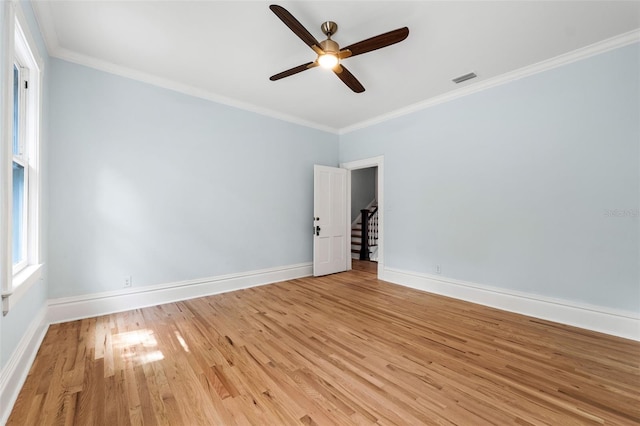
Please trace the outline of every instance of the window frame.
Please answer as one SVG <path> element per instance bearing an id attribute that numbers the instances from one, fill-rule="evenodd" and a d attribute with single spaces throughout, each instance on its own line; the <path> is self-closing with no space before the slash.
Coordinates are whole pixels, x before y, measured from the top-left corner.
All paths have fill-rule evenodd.
<path id="1" fill-rule="evenodd" d="M 43 63 L 36 44 L 30 33 L 26 18 L 19 2 L 7 1 L 4 5 L 3 27 L 1 36 L 5 39 L 0 63 L 5 74 L 1 82 L 3 91 L 7 95 L 1 109 L 2 113 L 1 121 L 4 128 L 0 136 L 0 174 L 5 178 L 0 193 L 5 210 L 0 213 L 0 235 L 4 241 L 0 249 L 0 289 L 2 293 L 2 307 L 3 315 L 7 314 L 12 306 L 25 295 L 30 287 L 41 279 L 43 269 L 40 240 L 41 223 L 40 206 L 41 190 L 40 151 Z M 25 259 L 13 266 L 12 206 L 13 198 L 13 162 L 16 158 L 24 166 L 25 174 L 24 191 L 23 195 L 25 204 L 23 225 L 26 229 L 24 245 L 25 249 Z M 14 96 L 14 65 L 18 65 L 20 72 L 20 125 L 19 141 L 22 155 L 13 156 Z M 28 88 L 24 87 L 27 80 Z"/>
<path id="2" fill-rule="evenodd" d="M 34 124 L 30 122 L 32 117 L 28 117 L 27 104 L 31 101 L 28 97 L 28 90 L 24 84 L 28 84 L 29 76 L 29 69 L 22 66 L 18 59 L 14 57 L 14 67 L 17 68 L 19 80 L 18 85 L 18 154 L 12 152 L 12 163 L 15 163 L 23 167 L 24 173 L 23 203 L 22 210 L 23 214 L 22 221 L 22 235 L 26 237 L 21 246 L 21 260 L 17 263 L 13 264 L 13 246 L 12 249 L 12 271 L 14 276 L 30 264 L 29 247 L 29 237 L 33 230 L 31 226 L 32 218 L 29 211 L 29 207 L 31 203 L 29 196 L 33 191 L 29 185 L 29 172 L 31 168 L 29 161 L 30 154 L 29 145 L 27 142 L 29 127 Z M 12 244 L 15 240 L 16 236 L 12 234 Z M 15 126 L 16 121 L 14 118 L 14 136 L 16 131 Z M 15 91 L 12 98 L 15 99 Z M 12 86 L 15 90 L 15 84 Z"/>

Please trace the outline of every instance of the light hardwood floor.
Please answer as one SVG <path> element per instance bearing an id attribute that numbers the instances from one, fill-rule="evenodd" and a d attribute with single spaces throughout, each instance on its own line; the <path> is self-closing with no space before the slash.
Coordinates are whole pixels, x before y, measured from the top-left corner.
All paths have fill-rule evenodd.
<path id="1" fill-rule="evenodd" d="M 51 326 L 9 419 L 9 425 L 48 425 L 57 424 L 104 425 L 153 424 L 175 425 L 386 424 L 529 425 L 638 424 L 640 420 L 640 343 L 552 323 L 404 288 L 379 281 L 370 272 L 358 270 L 320 278 L 306 278 L 214 296 Z"/>

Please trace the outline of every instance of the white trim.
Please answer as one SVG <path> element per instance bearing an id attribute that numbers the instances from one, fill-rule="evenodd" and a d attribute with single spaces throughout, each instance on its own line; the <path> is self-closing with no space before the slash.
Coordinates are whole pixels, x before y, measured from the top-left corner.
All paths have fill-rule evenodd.
<path id="1" fill-rule="evenodd" d="M 307 262 L 299 264 L 246 272 L 137 288 L 64 298 L 52 299 L 48 300 L 48 323 L 57 323 L 92 317 L 201 297 L 305 277 L 312 275 L 312 264 Z"/>
<path id="2" fill-rule="evenodd" d="M 30 2 L 39 28 L 47 50 L 50 56 L 54 56 L 50 53 L 57 51 L 59 48 L 59 39 L 53 19 L 54 14 L 49 1 L 36 1 L 34 2 Z"/>
<path id="3" fill-rule="evenodd" d="M 637 29 L 555 57 L 485 80 L 481 80 L 476 83 L 436 96 L 406 107 L 340 129 L 339 134 L 341 135 L 361 129 L 447 102 L 526 77 L 562 66 L 640 41 L 640 29 Z"/>
<path id="4" fill-rule="evenodd" d="M 6 315 L 23 297 L 33 285 L 41 279 L 42 275 L 42 264 L 37 264 L 33 265 L 29 265 L 13 276 L 12 289 L 6 292 L 2 292 L 2 305 L 3 315 Z"/>
<path id="5" fill-rule="evenodd" d="M 220 95 L 210 91 L 181 83 L 177 81 L 160 77 L 156 75 L 136 70 L 65 49 L 59 45 L 58 35 L 53 22 L 50 2 L 44 1 L 37 1 L 32 4 L 38 24 L 42 31 L 45 44 L 50 56 L 126 78 L 150 84 L 167 89 L 255 113 L 311 128 L 337 134 L 339 129 L 333 128 L 285 114 L 266 108 Z"/>
<path id="6" fill-rule="evenodd" d="M 112 74 L 160 87 L 166 89 L 236 108 L 246 111 L 310 128 L 316 129 L 338 135 L 339 129 L 306 120 L 247 102 L 241 101 L 220 95 L 214 92 L 168 79 L 152 74 L 117 65 L 60 48 L 51 55 L 57 58 Z"/>
<path id="7" fill-rule="evenodd" d="M 383 275 L 384 267 L 384 156 L 371 157 L 373 158 L 357 160 L 349 162 L 341 163 L 340 167 L 348 170 L 347 177 L 347 224 L 351 224 L 351 171 L 354 170 L 372 167 L 377 167 L 378 172 L 377 177 L 377 187 L 376 196 L 378 203 L 378 267 L 377 274 L 379 278 Z M 352 270 L 352 258 L 348 255 L 347 270 Z M 351 238 L 348 238 L 347 254 L 351 252 Z M 352 233 L 349 227 L 348 236 Z"/>
<path id="8" fill-rule="evenodd" d="M 0 373 L 0 424 L 5 424 L 10 414 L 50 324 L 69 321 L 184 300 L 232 291 L 310 276 L 312 272 L 312 263 L 301 263 L 292 265 L 207 278 L 178 282 L 146 287 L 66 298 L 52 299 L 39 312 Z"/>
<path id="9" fill-rule="evenodd" d="M 137 289 L 50 300 L 47 307 L 41 309 L 0 373 L 0 424 L 4 424 L 7 420 L 50 324 L 183 300 L 310 276 L 312 271 L 311 262 L 289 266 L 146 287 Z M 640 318 L 639 314 L 518 292 L 425 274 L 385 268 L 379 276 L 382 280 L 420 290 L 443 295 L 521 314 L 528 315 L 626 338 L 640 341 Z"/>
<path id="10" fill-rule="evenodd" d="M 11 412 L 20 391 L 27 377 L 29 371 L 48 329 L 48 325 L 45 321 L 46 315 L 46 307 L 44 306 L 40 310 L 4 367 L 0 372 L 0 402 L 0 424 L 5 424 Z"/>
<path id="11" fill-rule="evenodd" d="M 389 268 L 385 268 L 383 275 L 380 279 L 393 283 L 428 292 L 455 298 L 503 310 L 569 325 L 633 340 L 640 341 L 640 314 L 570 301 L 510 290 L 438 276 Z"/>
<path id="12" fill-rule="evenodd" d="M 16 9 L 16 30 L 20 31 L 21 36 L 14 41 L 20 46 L 16 48 L 16 56 L 21 56 L 26 63 L 21 64 L 29 69 L 29 88 L 26 93 L 25 106 L 26 106 L 25 119 L 29 121 L 25 127 L 26 131 L 29 173 L 28 190 L 28 206 L 27 259 L 30 266 L 38 266 L 42 260 L 41 231 L 41 204 L 42 178 L 40 156 L 40 151 L 42 127 L 42 119 L 43 97 L 42 89 L 44 68 L 44 63 L 29 26 L 21 4 Z"/>
<path id="13" fill-rule="evenodd" d="M 0 42 L 2 46 L 0 61 L 0 75 L 2 79 L 0 83 L 0 195 L 0 207 L 7 210 L 0 213 L 0 291 L 3 295 L 12 292 L 11 283 L 12 279 L 11 214 L 10 204 L 12 191 L 10 183 L 12 178 L 10 163 L 12 157 L 11 141 L 13 129 L 13 115 L 9 112 L 13 110 L 13 100 L 11 95 L 13 84 L 13 59 L 15 20 L 15 7 L 13 2 L 7 1 L 0 5 L 3 9 L 3 20 L 0 24 Z M 2 300 L 3 312 L 8 301 L 4 296 Z"/>
<path id="14" fill-rule="evenodd" d="M 37 1 L 32 4 L 38 24 L 42 31 L 45 44 L 50 56 L 106 72 L 112 74 L 157 86 L 174 91 L 258 114 L 311 128 L 313 128 L 331 133 L 338 134 L 339 129 L 306 120 L 253 104 L 236 100 L 207 90 L 181 83 L 177 81 L 160 77 L 156 75 L 125 67 L 65 49 L 60 46 L 58 36 L 53 22 L 51 6 L 48 1 Z"/>
<path id="15" fill-rule="evenodd" d="M 20 30 L 25 39 L 27 44 L 22 49 L 26 48 L 26 52 L 35 63 L 35 67 L 37 67 L 39 73 L 43 73 L 44 63 L 38 48 L 38 45 L 35 41 L 34 37 L 32 36 L 30 28 L 20 2 L 16 2 L 17 6 L 15 10 L 15 18 L 19 23 Z M 29 66 L 33 68 L 33 65 Z"/>
<path id="16" fill-rule="evenodd" d="M 29 89 L 25 90 L 22 85 L 25 79 L 21 73 L 21 120 L 20 130 L 26 146 L 22 148 L 26 152 L 25 175 L 25 203 L 27 208 L 25 225 L 27 229 L 26 254 L 25 264 L 10 268 L 12 272 L 9 278 L 1 276 L 2 311 L 5 316 L 11 308 L 41 276 L 40 265 L 41 248 L 40 243 L 40 190 L 41 174 L 39 168 L 39 147 L 40 143 L 42 99 L 41 90 L 43 62 L 20 4 L 10 1 L 5 9 L 5 21 L 11 24 L 6 26 L 10 34 L 3 34 L 9 42 L 5 42 L 2 63 L 3 70 L 8 74 L 2 82 L 4 93 L 13 93 L 13 65 L 16 60 L 23 69 L 20 73 L 28 72 Z M 0 270 L 4 270 L 4 266 L 12 264 L 11 195 L 11 175 L 9 171 L 8 179 L 0 188 L 1 197 L 7 210 L 0 215 L 7 220 L 0 221 L 0 235 L 5 243 L 0 247 Z M 13 96 L 7 96 L 3 108 L 2 124 L 10 120 L 6 131 L 2 135 L 3 141 L 0 156 L 0 173 L 6 177 L 8 164 L 4 156 L 10 154 L 13 161 L 10 143 L 14 131 L 11 111 L 13 111 Z"/>
<path id="17" fill-rule="evenodd" d="M 640 41 L 640 30 L 636 29 L 557 56 L 486 80 L 482 80 L 459 89 L 450 91 L 403 108 L 345 127 L 338 129 L 305 120 L 252 104 L 238 101 L 201 89 L 114 64 L 64 49 L 59 44 L 58 36 L 53 22 L 50 3 L 45 1 L 32 2 L 38 24 L 42 30 L 47 50 L 51 56 L 114 74 L 166 88 L 172 90 L 285 121 L 341 135 L 377 124 L 433 106 L 534 74 L 545 71 Z"/>

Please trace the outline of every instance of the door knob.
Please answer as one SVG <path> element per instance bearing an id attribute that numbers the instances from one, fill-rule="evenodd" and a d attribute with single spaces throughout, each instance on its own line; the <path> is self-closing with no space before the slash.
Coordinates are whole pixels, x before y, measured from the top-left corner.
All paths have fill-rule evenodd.
<path id="1" fill-rule="evenodd" d="M 320 226 L 316 226 L 315 229 L 315 235 L 318 236 L 319 236 L 321 230 Z"/>

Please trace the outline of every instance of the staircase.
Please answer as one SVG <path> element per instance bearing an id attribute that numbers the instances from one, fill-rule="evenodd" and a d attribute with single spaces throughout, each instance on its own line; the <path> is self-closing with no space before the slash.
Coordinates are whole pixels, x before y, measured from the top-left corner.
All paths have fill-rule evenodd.
<path id="1" fill-rule="evenodd" d="M 355 259 L 377 261 L 378 243 L 378 215 L 377 202 L 374 200 L 367 208 L 362 210 L 361 213 L 352 224 L 351 235 L 351 246 L 352 258 Z M 365 252 L 363 252 L 363 231 L 366 231 L 367 237 L 367 242 Z M 363 230 L 363 215 L 365 216 L 366 226 L 366 230 Z"/>

